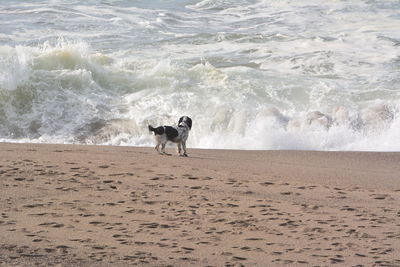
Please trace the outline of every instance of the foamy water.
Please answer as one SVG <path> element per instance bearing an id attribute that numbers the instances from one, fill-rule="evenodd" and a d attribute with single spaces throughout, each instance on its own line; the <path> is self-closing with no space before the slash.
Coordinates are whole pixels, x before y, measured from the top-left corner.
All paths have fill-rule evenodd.
<path id="1" fill-rule="evenodd" d="M 176 124 L 179 116 L 188 115 L 193 119 L 193 128 L 189 138 L 188 147 L 242 149 L 292 149 L 400 151 L 400 3 L 396 1 L 316 1 L 231 0 L 97 1 L 16 1 L 3 0 L 0 6 L 0 140 L 16 142 L 72 143 L 152 146 L 153 140 L 147 129 L 147 124 L 160 125 Z"/>

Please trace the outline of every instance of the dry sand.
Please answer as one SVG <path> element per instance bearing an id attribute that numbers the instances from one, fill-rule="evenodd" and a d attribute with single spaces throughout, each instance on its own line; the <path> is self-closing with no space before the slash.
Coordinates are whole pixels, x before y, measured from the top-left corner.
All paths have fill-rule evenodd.
<path id="1" fill-rule="evenodd" d="M 255 151 L 189 150 L 189 158 L 158 155 L 152 148 L 94 146 L 17 144 L 1 143 L 0 166 L 0 266 L 265 266 L 400 266 L 400 153 L 318 152 L 290 151 Z"/>

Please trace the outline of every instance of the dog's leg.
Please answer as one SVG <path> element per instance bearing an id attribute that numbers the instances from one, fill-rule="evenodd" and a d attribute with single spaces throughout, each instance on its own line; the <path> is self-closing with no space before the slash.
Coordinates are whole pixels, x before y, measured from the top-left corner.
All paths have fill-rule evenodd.
<path id="1" fill-rule="evenodd" d="M 166 143 L 162 143 L 161 152 L 162 154 L 166 154 L 165 151 L 165 149 Z"/>
<path id="2" fill-rule="evenodd" d="M 181 144 L 179 141 L 177 144 L 177 153 L 180 157 L 181 153 Z"/>
<path id="3" fill-rule="evenodd" d="M 163 142 L 162 144 L 162 148 L 161 149 L 162 153 L 160 154 L 171 156 L 171 154 L 165 152 L 165 150 L 166 142 Z"/>
<path id="4" fill-rule="evenodd" d="M 156 143 L 155 149 L 158 153 L 162 154 L 160 150 L 159 149 L 159 148 L 161 144 L 161 138 L 158 136 L 156 136 L 156 140 L 157 144 Z"/>
<path id="5" fill-rule="evenodd" d="M 183 152 L 184 152 L 182 156 L 187 157 L 188 157 L 188 156 L 186 152 L 186 143 L 184 140 L 182 143 Z"/>

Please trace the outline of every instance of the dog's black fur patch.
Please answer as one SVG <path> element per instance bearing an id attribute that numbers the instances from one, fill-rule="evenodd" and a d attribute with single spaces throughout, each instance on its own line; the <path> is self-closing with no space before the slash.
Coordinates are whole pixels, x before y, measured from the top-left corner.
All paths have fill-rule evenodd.
<path id="1" fill-rule="evenodd" d="M 175 138 L 178 137 L 179 134 L 177 130 L 174 128 L 170 126 L 160 126 L 156 128 L 153 127 L 149 125 L 149 130 L 154 132 L 155 135 L 161 135 L 165 133 L 169 141 L 174 141 Z"/>
<path id="2" fill-rule="evenodd" d="M 164 126 L 165 131 L 167 138 L 169 141 L 173 141 L 176 137 L 178 137 L 179 134 L 177 130 L 174 128 L 170 126 Z"/>

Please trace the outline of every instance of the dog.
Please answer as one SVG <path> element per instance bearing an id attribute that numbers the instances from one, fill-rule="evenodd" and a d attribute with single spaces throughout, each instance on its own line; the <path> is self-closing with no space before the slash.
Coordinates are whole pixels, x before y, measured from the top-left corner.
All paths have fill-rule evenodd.
<path id="1" fill-rule="evenodd" d="M 192 119 L 187 116 L 182 116 L 178 122 L 178 126 L 160 126 L 155 128 L 148 124 L 148 128 L 150 132 L 154 132 L 156 143 L 155 149 L 161 154 L 166 155 L 170 155 L 165 152 L 165 147 L 168 141 L 172 142 L 177 143 L 177 155 L 187 157 L 186 144 L 186 140 L 188 139 L 189 133 L 192 127 Z M 159 149 L 161 144 L 161 150 Z M 181 153 L 183 149 L 183 154 Z"/>

